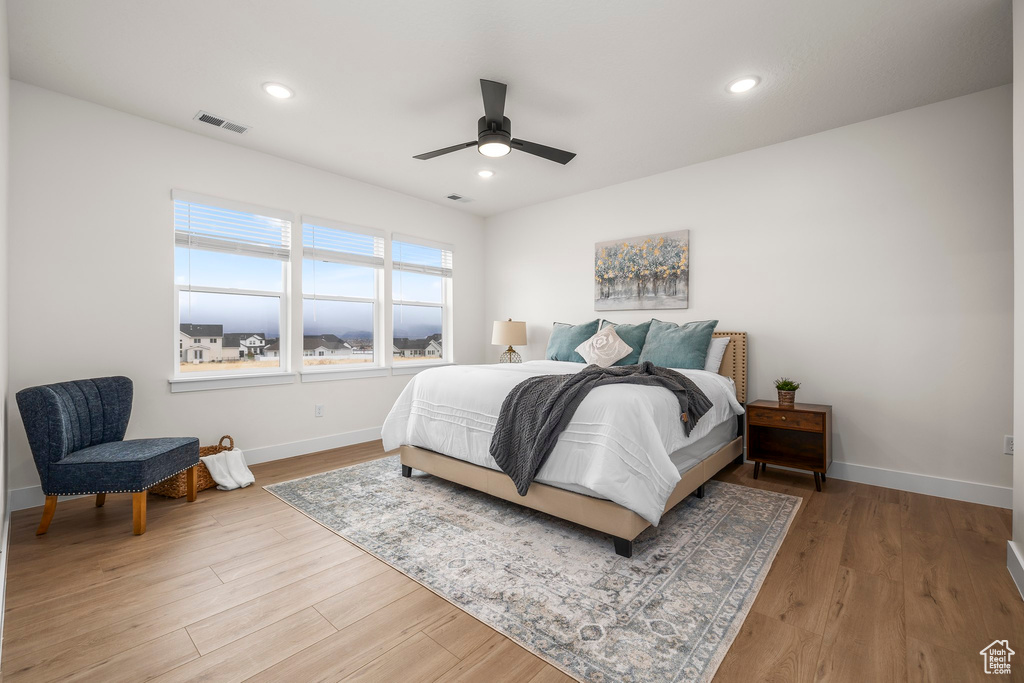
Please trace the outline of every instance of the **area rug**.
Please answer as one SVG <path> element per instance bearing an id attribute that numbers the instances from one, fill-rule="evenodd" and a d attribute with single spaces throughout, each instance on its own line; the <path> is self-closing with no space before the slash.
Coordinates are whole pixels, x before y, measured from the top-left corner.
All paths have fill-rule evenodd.
<path id="1" fill-rule="evenodd" d="M 428 475 L 401 478 L 399 456 L 394 456 L 266 487 L 272 494 L 390 565 L 578 680 L 608 682 L 710 681 L 739 630 L 798 509 L 800 498 L 716 481 L 707 482 L 705 498 L 688 497 L 635 540 L 632 559 L 615 555 L 610 537 Z"/>

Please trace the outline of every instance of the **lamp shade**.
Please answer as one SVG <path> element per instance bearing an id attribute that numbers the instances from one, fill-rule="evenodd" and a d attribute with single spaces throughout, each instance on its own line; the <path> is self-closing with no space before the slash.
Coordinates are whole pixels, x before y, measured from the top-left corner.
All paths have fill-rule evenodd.
<path id="1" fill-rule="evenodd" d="M 522 346 L 527 344 L 526 325 L 525 321 L 514 321 L 510 319 L 506 321 L 494 321 L 493 325 L 492 340 L 492 344 L 506 346 Z"/>

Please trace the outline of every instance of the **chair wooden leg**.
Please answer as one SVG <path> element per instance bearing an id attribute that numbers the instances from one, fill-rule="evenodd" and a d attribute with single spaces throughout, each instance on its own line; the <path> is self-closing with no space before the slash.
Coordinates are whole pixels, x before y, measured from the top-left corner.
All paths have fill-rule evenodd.
<path id="1" fill-rule="evenodd" d="M 189 468 L 186 472 L 187 484 L 187 498 L 188 502 L 192 502 L 196 500 L 197 494 L 197 469 L 198 465 Z"/>
<path id="2" fill-rule="evenodd" d="M 40 524 L 36 532 L 36 535 L 42 535 L 46 533 L 55 513 L 58 497 L 55 495 L 48 495 L 45 500 L 43 514 Z"/>
<path id="3" fill-rule="evenodd" d="M 146 514 L 147 490 L 141 492 L 133 493 L 133 533 L 136 535 L 141 535 L 145 533 L 146 527 Z"/>
<path id="4" fill-rule="evenodd" d="M 100 507 L 104 506 L 106 494 L 102 493 L 96 495 L 96 507 Z"/>

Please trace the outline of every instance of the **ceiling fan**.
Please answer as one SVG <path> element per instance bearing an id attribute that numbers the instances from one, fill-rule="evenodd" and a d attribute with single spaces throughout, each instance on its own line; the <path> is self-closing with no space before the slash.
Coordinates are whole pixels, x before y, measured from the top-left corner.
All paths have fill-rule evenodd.
<path id="1" fill-rule="evenodd" d="M 426 160 L 474 146 L 483 156 L 496 157 L 505 156 L 514 148 L 564 165 L 573 159 L 577 154 L 520 139 L 514 139 L 511 135 L 511 122 L 504 114 L 507 85 L 502 83 L 480 79 L 485 115 L 478 120 L 478 139 L 418 155 L 412 158 Z"/>

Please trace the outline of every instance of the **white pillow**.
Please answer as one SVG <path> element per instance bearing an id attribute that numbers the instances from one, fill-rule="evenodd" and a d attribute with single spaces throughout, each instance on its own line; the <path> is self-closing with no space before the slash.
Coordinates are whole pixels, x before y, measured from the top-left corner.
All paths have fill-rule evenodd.
<path id="1" fill-rule="evenodd" d="M 619 360 L 633 353 L 632 347 L 622 340 L 615 331 L 613 327 L 609 326 L 601 330 L 577 347 L 575 351 L 581 355 L 588 364 L 596 364 L 603 368 L 609 367 Z"/>
<path id="2" fill-rule="evenodd" d="M 707 371 L 718 373 L 727 347 L 731 337 L 713 337 L 708 348 L 704 370 Z"/>

